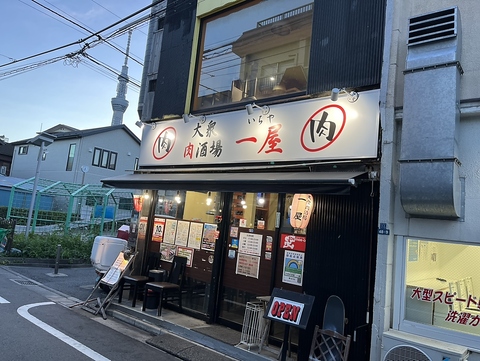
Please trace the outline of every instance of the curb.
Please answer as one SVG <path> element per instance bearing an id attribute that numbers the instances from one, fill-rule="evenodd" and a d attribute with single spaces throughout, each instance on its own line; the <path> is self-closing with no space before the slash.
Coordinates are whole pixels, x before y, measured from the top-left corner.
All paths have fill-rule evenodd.
<path id="1" fill-rule="evenodd" d="M 56 259 L 27 258 L 19 257 L 6 257 L 0 256 L 0 265 L 5 266 L 12 266 L 35 267 L 48 267 L 55 268 L 56 264 Z M 92 267 L 91 263 L 89 263 L 84 260 L 80 260 L 60 259 L 58 265 L 59 268 L 65 268 L 88 267 Z"/>
<path id="2" fill-rule="evenodd" d="M 272 360 L 270 358 L 230 345 L 182 326 L 177 325 L 167 321 L 158 319 L 149 315 L 141 315 L 146 318 L 141 320 L 129 312 L 123 306 L 111 303 L 105 313 L 113 318 L 139 328 L 153 335 L 158 335 L 170 333 L 189 342 L 194 346 L 202 346 L 205 350 L 205 358 L 201 358 L 207 360 L 209 353 L 214 352 L 222 354 L 232 359 L 242 361 L 259 361 Z M 190 358 L 185 358 L 180 354 L 174 352 L 167 349 L 161 348 L 166 352 L 170 353 L 179 358 L 185 361 L 194 361 Z M 151 321 L 147 320 L 152 317 Z M 196 351 L 201 353 L 201 350 Z"/>

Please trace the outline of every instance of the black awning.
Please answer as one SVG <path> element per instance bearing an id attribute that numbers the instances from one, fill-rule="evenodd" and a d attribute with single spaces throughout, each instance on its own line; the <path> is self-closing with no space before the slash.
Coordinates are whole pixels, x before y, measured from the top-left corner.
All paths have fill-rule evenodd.
<path id="1" fill-rule="evenodd" d="M 355 186 L 359 178 L 366 176 L 366 172 L 344 171 L 338 172 L 271 172 L 227 173 L 142 173 L 124 175 L 101 180 L 104 184 L 118 188 L 139 189 L 185 190 L 230 192 L 237 191 L 247 192 L 310 193 L 348 194 L 350 187 Z"/>

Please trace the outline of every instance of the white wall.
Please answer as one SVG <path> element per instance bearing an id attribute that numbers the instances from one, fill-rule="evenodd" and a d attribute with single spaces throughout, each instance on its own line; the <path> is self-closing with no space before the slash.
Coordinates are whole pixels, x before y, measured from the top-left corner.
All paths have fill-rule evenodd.
<path id="1" fill-rule="evenodd" d="M 116 129 L 114 130 L 100 133 L 81 138 L 59 139 L 55 141 L 47 147 L 47 152 L 46 160 L 41 162 L 39 176 L 41 178 L 79 184 L 101 184 L 101 179 L 118 175 L 122 175 L 134 169 L 135 158 L 139 158 L 140 146 L 124 129 Z M 15 149 L 15 155 L 12 161 L 12 167 L 11 176 L 21 178 L 29 178 L 35 176 L 39 147 L 29 145 L 28 155 L 18 155 L 18 145 Z M 95 147 L 115 152 L 117 153 L 117 161 L 115 170 L 92 166 L 93 152 Z M 66 171 L 66 168 L 70 144 L 76 144 L 76 147 L 72 171 Z M 87 165 L 89 169 L 85 176 L 81 169 L 83 165 Z"/>

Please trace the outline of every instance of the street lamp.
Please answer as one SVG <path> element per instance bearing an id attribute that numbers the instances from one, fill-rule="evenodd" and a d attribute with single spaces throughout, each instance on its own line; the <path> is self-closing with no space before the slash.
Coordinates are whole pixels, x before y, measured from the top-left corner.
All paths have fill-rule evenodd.
<path id="1" fill-rule="evenodd" d="M 48 145 L 52 144 L 56 136 L 54 135 L 43 132 L 44 133 L 37 133 L 37 136 L 26 142 L 40 147 L 37 159 L 36 171 L 35 174 L 34 183 L 32 191 L 31 201 L 29 210 L 28 215 L 25 233 L 25 238 L 28 238 L 32 216 L 35 200 L 38 183 L 40 166 L 42 159 L 43 153 L 45 149 Z"/>

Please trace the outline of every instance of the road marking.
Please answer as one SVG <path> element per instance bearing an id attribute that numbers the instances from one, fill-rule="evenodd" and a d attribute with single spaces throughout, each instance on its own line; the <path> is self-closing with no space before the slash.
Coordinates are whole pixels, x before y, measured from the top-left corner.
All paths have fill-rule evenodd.
<path id="1" fill-rule="evenodd" d="M 11 303 L 5 299 L 1 297 L 0 298 L 0 304 L 9 303 Z"/>
<path id="2" fill-rule="evenodd" d="M 48 305 L 52 305 L 56 303 L 52 302 L 43 302 L 41 303 L 36 303 L 22 306 L 17 309 L 18 314 L 34 324 L 70 346 L 76 349 L 85 355 L 93 360 L 98 361 L 109 361 L 111 360 L 105 357 L 63 333 L 52 327 L 35 317 L 29 314 L 28 310 L 31 308 L 41 306 Z"/>

